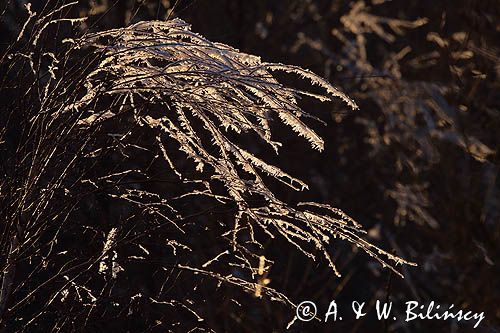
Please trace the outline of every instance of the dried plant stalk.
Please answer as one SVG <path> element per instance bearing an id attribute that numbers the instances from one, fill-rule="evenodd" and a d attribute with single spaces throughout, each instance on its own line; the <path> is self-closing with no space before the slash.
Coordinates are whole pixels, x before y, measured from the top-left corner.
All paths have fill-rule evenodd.
<path id="1" fill-rule="evenodd" d="M 196 163 L 196 168 L 200 173 L 208 167 L 213 179 L 223 183 L 226 189 L 226 198 L 238 205 L 232 235 L 234 248 L 238 240 L 238 233 L 248 229 L 252 241 L 254 237 L 253 225 L 257 225 L 270 235 L 280 234 L 311 259 L 317 257 L 304 245 L 310 243 L 326 257 L 335 274 L 340 276 L 326 248 L 327 244 L 335 237 L 351 242 L 397 273 L 393 265 L 410 263 L 386 252 L 362 239 L 364 232 L 358 224 L 343 212 L 330 206 L 310 203 L 294 207 L 278 199 L 262 180 L 262 172 L 297 190 L 308 188 L 306 184 L 275 166 L 269 164 L 245 149 L 227 134 L 232 131 L 240 135 L 253 133 L 277 152 L 281 143 L 272 140 L 270 123 L 274 115 L 299 135 L 308 140 L 312 148 L 322 150 L 324 144 L 322 139 L 301 120 L 306 114 L 297 103 L 298 95 L 306 95 L 324 102 L 338 97 L 353 109 L 358 108 L 353 101 L 326 81 L 309 71 L 293 66 L 261 62 L 259 57 L 243 53 L 224 44 L 212 42 L 190 30 L 190 26 L 179 18 L 167 22 L 159 21 L 140 22 L 129 27 L 88 34 L 73 43 L 78 47 L 92 47 L 102 50 L 102 59 L 99 65 L 85 80 L 86 94 L 79 100 L 67 106 L 65 110 L 88 108 L 106 96 L 113 96 L 124 108 L 129 104 L 145 103 L 161 106 L 163 115 L 155 117 L 134 109 L 136 121 L 148 128 L 161 130 L 162 137 L 174 140 L 187 157 Z M 324 90 L 324 95 L 283 86 L 272 74 L 275 70 L 297 75 Z M 259 196 L 266 204 L 256 207 L 249 202 L 249 197 Z M 88 125 L 104 116 L 93 113 L 81 123 Z M 162 148 L 163 155 L 171 168 L 176 169 L 168 151 Z M 193 123 L 197 121 L 203 125 L 204 134 Z M 207 196 L 214 195 L 208 188 Z M 317 213 L 318 208 L 326 213 Z"/>

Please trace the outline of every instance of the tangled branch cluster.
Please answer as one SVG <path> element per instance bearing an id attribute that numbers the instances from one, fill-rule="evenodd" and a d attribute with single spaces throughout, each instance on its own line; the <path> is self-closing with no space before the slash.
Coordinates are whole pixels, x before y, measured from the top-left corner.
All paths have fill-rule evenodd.
<path id="1" fill-rule="evenodd" d="M 191 31 L 189 25 L 181 20 L 139 22 L 126 28 L 103 31 L 63 40 L 59 51 L 43 49 L 51 28 L 67 21 L 74 24 L 82 21 L 64 18 L 64 5 L 34 20 L 34 32 L 26 37 L 24 26 L 17 40 L 21 46 L 2 59 L 3 94 L 14 96 L 10 111 L 2 110 L 2 143 L 8 157 L 4 162 L 5 177 L 0 183 L 3 225 L 1 242 L 3 265 L 1 304 L 1 320 L 15 321 L 28 327 L 56 318 L 56 327 L 63 327 L 76 318 L 103 317 L 111 299 L 118 312 L 134 313 L 136 301 L 147 298 L 149 303 L 180 308 L 201 321 L 200 304 L 183 299 L 172 276 L 181 271 L 212 278 L 219 282 L 237 286 L 255 295 L 263 295 L 294 305 L 285 295 L 263 283 L 261 277 L 273 262 L 263 256 L 263 239 L 282 236 L 313 261 L 322 255 L 336 274 L 340 276 L 331 256 L 332 239 L 338 238 L 352 243 L 398 274 L 395 265 L 410 263 L 379 248 L 365 240 L 362 227 L 341 210 L 325 204 L 306 202 L 292 205 L 278 199 L 266 182 L 276 180 L 299 192 L 308 187 L 305 183 L 257 156 L 261 146 L 266 145 L 277 154 L 283 145 L 273 138 L 273 122 L 277 119 L 309 142 L 313 149 L 323 150 L 324 140 L 302 121 L 310 116 L 300 108 L 298 101 L 303 95 L 324 102 L 339 98 L 352 108 L 358 108 L 354 102 L 322 78 L 300 67 L 262 62 L 259 57 L 243 53 L 224 44 L 214 43 Z M 166 274 L 156 292 L 123 292 L 130 283 L 124 276 L 134 267 L 158 262 L 161 267 L 153 274 Z M 277 72 L 300 77 L 322 92 L 291 88 L 277 81 Z M 223 231 L 205 247 L 210 228 L 218 228 Z M 41 289 L 54 288 L 49 299 L 40 294 Z M 31 314 L 28 319 L 15 314 L 22 309 Z M 29 20 L 38 15 L 29 9 Z M 25 82 L 19 82 L 20 74 L 27 76 Z M 89 240 L 82 248 L 82 237 Z M 224 214 L 213 212 L 220 207 Z M 14 282 L 16 271 L 20 279 Z"/>
<path id="2" fill-rule="evenodd" d="M 358 224 L 343 212 L 327 205 L 304 202 L 302 210 L 280 201 L 268 188 L 261 177 L 262 172 L 296 190 L 307 188 L 306 184 L 274 166 L 267 163 L 239 145 L 227 135 L 228 129 L 240 135 L 255 134 L 277 152 L 282 143 L 272 141 L 270 125 L 273 115 L 309 141 L 313 148 L 323 150 L 323 140 L 299 118 L 306 116 L 297 103 L 297 97 L 304 94 L 326 102 L 337 96 L 356 109 L 354 102 L 324 80 L 310 72 L 301 68 L 279 64 L 263 63 L 258 57 L 246 54 L 225 45 L 211 42 L 189 30 L 189 26 L 180 19 L 167 22 L 141 22 L 126 28 L 91 34 L 78 41 L 77 46 L 88 45 L 103 49 L 104 55 L 97 69 L 88 75 L 85 82 L 87 89 L 85 96 L 68 107 L 91 109 L 93 104 L 101 104 L 102 96 L 113 96 L 111 105 L 118 113 L 130 105 L 136 121 L 146 129 L 159 129 L 157 141 L 167 163 L 181 180 L 193 182 L 176 169 L 175 162 L 162 142 L 168 138 L 176 141 L 180 150 L 196 164 L 196 170 L 201 173 L 207 165 L 212 179 L 221 182 L 228 192 L 224 195 L 212 193 L 210 182 L 204 183 L 201 189 L 184 195 L 205 195 L 223 202 L 235 202 L 237 209 L 232 234 L 233 244 L 237 243 L 238 233 L 246 229 L 254 242 L 254 224 L 273 237 L 273 231 L 280 233 L 313 260 L 315 256 L 298 243 L 311 243 L 325 255 L 333 269 L 338 273 L 326 249 L 330 239 L 338 237 L 350 241 L 386 264 L 382 257 L 400 263 L 405 262 L 365 242 L 360 236 L 363 232 Z M 298 75 L 325 90 L 326 94 L 321 95 L 284 86 L 272 76 L 271 71 L 282 71 Z M 116 115 L 107 107 L 100 113 L 95 112 L 81 122 L 87 125 Z M 139 110 L 146 104 L 160 106 L 163 111 L 157 118 Z M 265 205 L 255 206 L 247 198 L 262 197 Z M 324 214 L 312 212 L 313 207 L 324 209 Z M 195 121 L 201 122 L 204 132 L 195 126 Z"/>

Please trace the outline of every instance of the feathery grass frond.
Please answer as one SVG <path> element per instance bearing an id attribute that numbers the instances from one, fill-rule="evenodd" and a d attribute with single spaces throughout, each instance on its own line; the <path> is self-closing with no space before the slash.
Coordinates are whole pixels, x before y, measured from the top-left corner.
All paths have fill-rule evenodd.
<path id="1" fill-rule="evenodd" d="M 89 108 L 92 103 L 102 104 L 105 96 L 113 96 L 125 106 L 128 99 L 136 104 L 160 106 L 161 112 L 155 116 L 150 115 L 146 105 L 143 112 L 133 110 L 137 119 L 147 128 L 158 130 L 164 138 L 173 139 L 201 173 L 208 167 L 213 179 L 222 183 L 227 191 L 226 195 L 237 205 L 232 241 L 235 248 L 241 230 L 249 230 L 251 239 L 255 239 L 252 225 L 256 225 L 269 235 L 280 234 L 310 258 L 316 258 L 306 244 L 321 251 L 336 274 L 340 276 L 326 247 L 332 239 L 338 238 L 351 242 L 393 270 L 393 264 L 409 263 L 378 248 L 363 239 L 364 230 L 354 220 L 338 209 L 314 203 L 293 207 L 278 199 L 261 178 L 261 172 L 297 190 L 307 188 L 306 184 L 255 156 L 230 137 L 230 130 L 241 136 L 253 132 L 277 152 L 281 144 L 272 140 L 270 123 L 274 114 L 299 135 L 307 139 L 314 149 L 323 150 L 323 140 L 300 119 L 305 114 L 296 101 L 301 93 L 325 102 L 338 97 L 353 109 L 358 108 L 353 101 L 325 80 L 309 71 L 295 66 L 262 62 L 259 57 L 243 53 L 227 45 L 212 42 L 191 31 L 189 25 L 180 19 L 165 22 L 161 21 L 140 22 L 123 29 L 117 29 L 88 34 L 74 42 L 79 47 L 90 47 L 102 50 L 100 64 L 85 79 L 86 94 L 69 108 Z M 297 75 L 324 90 L 322 95 L 284 86 L 272 74 L 275 70 Z M 249 198 L 260 197 L 266 204 L 256 207 Z M 161 148 L 170 168 L 176 169 L 166 150 Z M 300 208 L 307 207 L 326 210 L 326 214 Z"/>

